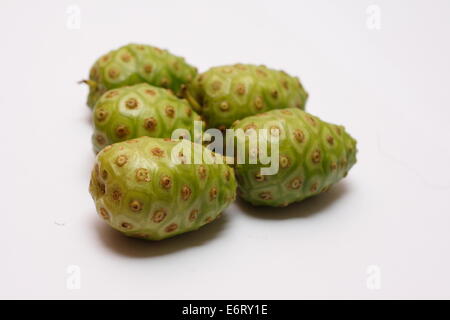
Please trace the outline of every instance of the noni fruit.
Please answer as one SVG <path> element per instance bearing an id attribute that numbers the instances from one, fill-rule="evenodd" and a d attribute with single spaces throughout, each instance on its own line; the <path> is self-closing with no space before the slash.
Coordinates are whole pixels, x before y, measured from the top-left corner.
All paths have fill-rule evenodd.
<path id="1" fill-rule="evenodd" d="M 166 89 L 154 87 L 145 83 L 124 87 L 110 90 L 103 94 L 96 104 L 92 115 L 95 128 L 93 139 L 94 150 L 97 152 L 107 145 L 117 142 L 135 138 L 142 136 L 147 136 L 163 138 L 170 138 L 175 129 L 185 129 L 189 131 L 192 139 L 194 132 L 195 121 L 201 121 L 200 116 L 192 110 L 188 102 L 184 99 L 180 99 Z"/>
<path id="2" fill-rule="evenodd" d="M 165 50 L 146 45 L 136 44 L 128 44 L 110 52 L 99 58 L 90 69 L 89 80 L 83 81 L 89 85 L 89 93 L 87 102 L 88 106 L 92 108 L 100 96 L 107 90 L 140 83 L 145 82 L 160 87 L 171 89 L 174 93 L 178 95 L 185 84 L 189 83 L 193 79 L 197 73 L 197 69 L 186 62 L 182 57 L 176 56 Z"/>
<path id="3" fill-rule="evenodd" d="M 185 94 L 193 106 L 204 118 L 208 126 L 221 129 L 227 128 L 236 120 L 259 113 L 275 109 L 293 107 L 304 109 L 308 95 L 297 77 L 293 77 L 282 71 L 273 70 L 263 66 L 236 64 L 227 66 L 214 67 L 196 77 L 188 87 Z"/>
<path id="4" fill-rule="evenodd" d="M 325 191 L 331 186 L 347 175 L 348 171 L 356 162 L 356 141 L 345 130 L 343 126 L 327 123 L 314 116 L 296 108 L 274 110 L 237 121 L 233 124 L 233 129 L 241 129 L 248 134 L 240 136 L 236 134 L 236 143 L 245 143 L 246 154 L 258 154 L 257 164 L 250 164 L 248 160 L 241 164 L 236 164 L 235 168 L 238 185 L 238 194 L 245 200 L 254 205 L 283 206 L 296 202 Z M 266 149 L 271 154 L 278 149 L 278 170 L 276 174 L 270 175 L 261 174 L 261 168 L 271 166 L 267 164 L 262 165 L 259 158 L 261 151 L 259 147 L 252 151 L 248 140 L 249 133 L 262 132 L 257 129 L 266 129 L 266 135 L 257 135 L 258 147 L 262 142 L 268 144 Z M 275 135 L 280 140 L 276 143 Z"/>
<path id="5" fill-rule="evenodd" d="M 233 169 L 226 164 L 221 155 L 213 153 L 199 144 L 192 143 L 187 140 L 177 141 L 168 139 L 152 138 L 147 136 L 106 146 L 97 156 L 95 165 L 91 175 L 90 192 L 94 200 L 99 216 L 112 227 L 128 236 L 152 240 L 158 240 L 196 229 L 218 218 L 222 212 L 236 197 L 236 183 Z M 194 158 L 203 154 L 208 154 L 215 159 L 223 159 L 222 163 L 204 162 L 196 163 Z M 181 143 L 193 148 L 192 153 L 184 153 L 177 149 Z"/>

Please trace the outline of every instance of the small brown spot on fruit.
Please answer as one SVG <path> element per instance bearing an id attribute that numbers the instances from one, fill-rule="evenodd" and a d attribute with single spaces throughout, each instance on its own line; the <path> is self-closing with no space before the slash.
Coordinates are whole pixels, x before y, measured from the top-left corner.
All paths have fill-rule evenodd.
<path id="1" fill-rule="evenodd" d="M 109 214 L 105 208 L 100 208 L 99 211 L 100 216 L 104 219 L 106 220 L 109 219 Z"/>
<path id="2" fill-rule="evenodd" d="M 125 165 L 127 163 L 128 159 L 126 155 L 121 155 L 117 157 L 115 162 L 117 166 L 121 167 Z"/>
<path id="3" fill-rule="evenodd" d="M 122 194 L 120 190 L 119 189 L 115 189 L 114 191 L 113 189 L 112 195 L 112 199 L 115 201 L 120 201 L 122 198 Z"/>
<path id="4" fill-rule="evenodd" d="M 168 233 L 175 231 L 178 227 L 179 226 L 175 223 L 173 223 L 171 224 L 165 228 L 165 231 Z"/>
<path id="5" fill-rule="evenodd" d="M 156 94 L 155 90 L 150 89 L 146 89 L 145 92 L 147 95 L 151 96 L 155 96 Z"/>
<path id="6" fill-rule="evenodd" d="M 302 183 L 302 182 L 301 178 L 294 178 L 290 183 L 289 185 L 291 189 L 297 189 L 301 187 Z"/>
<path id="7" fill-rule="evenodd" d="M 100 122 L 105 120 L 107 118 L 108 114 L 108 112 L 102 108 L 100 108 L 95 111 L 95 116 L 97 120 L 98 121 Z"/>
<path id="8" fill-rule="evenodd" d="M 196 220 L 198 215 L 198 212 L 200 212 L 196 209 L 195 209 L 191 211 L 189 215 L 189 219 L 191 222 Z"/>
<path id="9" fill-rule="evenodd" d="M 121 139 L 121 138 L 125 138 L 129 133 L 129 130 L 127 126 L 125 125 L 118 125 L 115 131 L 116 132 L 116 136 Z"/>
<path id="10" fill-rule="evenodd" d="M 206 166 L 200 165 L 198 169 L 198 173 L 201 180 L 204 180 L 205 179 L 207 175 L 207 171 L 205 167 Z"/>
<path id="11" fill-rule="evenodd" d="M 138 102 L 135 98 L 131 98 L 127 100 L 125 104 L 128 109 L 134 109 L 138 107 Z"/>
<path id="12" fill-rule="evenodd" d="M 149 117 L 144 120 L 144 128 L 149 131 L 154 131 L 157 125 L 157 120 L 153 117 Z"/>
<path id="13" fill-rule="evenodd" d="M 261 192 L 260 194 L 259 192 L 259 197 L 263 200 L 270 200 L 272 199 L 272 195 L 271 192 Z"/>
<path id="14" fill-rule="evenodd" d="M 327 136 L 326 140 L 328 143 L 328 144 L 332 146 L 333 144 L 334 146 L 334 138 L 330 135 L 328 136 Z"/>
<path id="15" fill-rule="evenodd" d="M 145 65 L 144 66 L 144 72 L 148 74 L 152 72 L 153 68 L 152 65 L 147 64 Z"/>
<path id="16" fill-rule="evenodd" d="M 305 136 L 302 130 L 300 129 L 295 129 L 294 132 L 294 136 L 297 142 L 301 143 L 305 140 Z"/>
<path id="17" fill-rule="evenodd" d="M 288 157 L 286 156 L 280 156 L 280 164 L 281 168 L 288 168 L 290 165 L 290 161 Z"/>
<path id="18" fill-rule="evenodd" d="M 183 186 L 181 190 L 181 196 L 184 201 L 187 201 L 190 197 L 192 193 L 192 191 L 190 187 L 186 185 L 183 185 Z"/>
<path id="19" fill-rule="evenodd" d="M 312 162 L 316 164 L 317 164 L 321 162 L 321 154 L 320 150 L 316 149 L 317 150 L 314 150 L 311 156 Z"/>
<path id="20" fill-rule="evenodd" d="M 210 198 L 211 201 L 216 199 L 217 197 L 218 192 L 216 187 L 212 187 L 210 190 L 209 194 Z"/>
<path id="21" fill-rule="evenodd" d="M 130 223 L 124 222 L 121 224 L 122 229 L 123 228 L 129 230 L 131 230 L 133 227 Z"/>
<path id="22" fill-rule="evenodd" d="M 122 61 L 125 62 L 129 62 L 131 60 L 131 56 L 128 54 L 123 54 L 121 57 Z"/>
<path id="23" fill-rule="evenodd" d="M 153 147 L 151 150 L 152 155 L 156 156 L 157 157 L 164 157 L 164 150 L 160 149 L 162 148 L 157 147 Z"/>
<path id="24" fill-rule="evenodd" d="M 138 212 L 141 211 L 143 206 L 141 202 L 137 200 L 134 200 L 129 203 L 129 205 L 130 209 L 134 212 Z"/>
<path id="25" fill-rule="evenodd" d="M 258 182 L 261 182 L 265 180 L 265 177 L 259 173 L 256 173 L 254 177 L 256 178 L 254 179 Z"/>
<path id="26" fill-rule="evenodd" d="M 104 145 L 106 142 L 105 138 L 101 135 L 97 135 L 95 139 L 96 139 L 96 142 L 100 145 Z"/>
<path id="27" fill-rule="evenodd" d="M 111 79 L 115 79 L 119 76 L 120 72 L 120 71 L 114 68 L 110 68 L 112 69 L 109 69 L 108 74 Z"/>
<path id="28" fill-rule="evenodd" d="M 224 112 L 229 110 L 229 106 L 228 102 L 224 101 L 222 102 L 221 102 L 219 106 L 220 110 L 224 111 Z"/>
<path id="29" fill-rule="evenodd" d="M 152 217 L 152 221 L 156 223 L 159 223 L 164 220 L 167 215 L 167 212 L 163 209 L 159 209 L 154 212 Z"/>
<path id="30" fill-rule="evenodd" d="M 107 180 L 108 176 L 108 172 L 106 170 L 102 170 L 101 176 L 103 180 Z"/>
<path id="31" fill-rule="evenodd" d="M 318 189 L 318 185 L 317 183 L 313 183 L 311 186 L 310 191 L 314 193 L 315 191 L 316 193 Z"/>
<path id="32" fill-rule="evenodd" d="M 150 175 L 150 173 L 148 169 L 144 168 L 140 168 L 136 170 L 136 180 L 139 182 L 148 182 L 151 180 Z"/>
<path id="33" fill-rule="evenodd" d="M 169 105 L 165 107 L 165 112 L 166 116 L 168 116 L 170 118 L 174 118 L 175 114 L 175 110 L 173 106 Z"/>
<path id="34" fill-rule="evenodd" d="M 244 84 L 240 83 L 238 83 L 236 87 L 236 92 L 237 94 L 242 96 L 243 95 L 246 93 L 246 89 Z"/>
<path id="35" fill-rule="evenodd" d="M 167 190 L 171 188 L 172 184 L 172 181 L 170 177 L 166 175 L 162 177 L 161 176 L 160 183 L 160 184 L 162 188 Z"/>
<path id="36" fill-rule="evenodd" d="M 274 90 L 271 92 L 271 96 L 275 99 L 277 99 L 279 94 L 278 95 L 278 90 Z"/>
<path id="37" fill-rule="evenodd" d="M 256 109 L 260 110 L 264 107 L 264 103 L 261 97 L 256 97 L 254 103 Z"/>

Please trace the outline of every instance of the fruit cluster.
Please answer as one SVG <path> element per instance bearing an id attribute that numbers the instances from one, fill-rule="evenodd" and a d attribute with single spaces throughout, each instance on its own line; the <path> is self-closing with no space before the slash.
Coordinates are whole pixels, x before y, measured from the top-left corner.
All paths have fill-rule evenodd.
<path id="1" fill-rule="evenodd" d="M 345 176 L 356 162 L 356 141 L 341 126 L 328 123 L 304 111 L 308 95 L 298 78 L 284 72 L 257 65 L 242 64 L 214 67 L 201 74 L 182 58 L 155 47 L 145 45 L 129 44 L 106 54 L 96 61 L 90 71 L 88 80 L 82 81 L 89 86 L 87 105 L 93 109 L 92 116 L 94 127 L 93 142 L 94 150 L 98 155 L 91 175 L 90 190 L 100 217 L 112 227 L 128 236 L 152 240 L 159 240 L 196 229 L 216 219 L 236 199 L 236 194 L 253 205 L 285 206 L 326 191 Z M 231 144 L 232 155 L 213 152 L 204 144 L 205 140 L 195 141 L 199 128 L 201 137 L 207 127 L 220 132 L 242 132 L 225 141 Z M 262 160 L 262 150 L 265 145 L 267 155 L 276 160 L 277 170 L 269 175 L 263 173 L 271 165 Z M 239 161 L 237 151 L 240 147 L 249 157 L 249 161 Z M 174 137 L 176 130 L 182 133 Z"/>

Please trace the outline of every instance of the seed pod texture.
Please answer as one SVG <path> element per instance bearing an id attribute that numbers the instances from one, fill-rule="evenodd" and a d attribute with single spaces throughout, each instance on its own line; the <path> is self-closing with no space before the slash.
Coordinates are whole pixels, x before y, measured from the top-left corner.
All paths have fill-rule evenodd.
<path id="1" fill-rule="evenodd" d="M 279 206 L 284 206 L 318 194 L 325 191 L 344 177 L 356 162 L 356 141 L 345 131 L 344 127 L 328 123 L 299 109 L 291 108 L 274 110 L 244 119 L 233 124 L 233 129 L 241 129 L 245 131 L 251 129 L 266 129 L 270 132 L 278 132 L 279 140 L 279 172 L 274 175 L 260 175 L 260 169 L 270 165 L 254 164 L 236 164 L 235 169 L 238 185 L 238 194 L 245 200 L 254 205 Z M 249 144 L 246 142 L 246 155 L 249 151 Z M 270 133 L 266 141 L 270 147 Z"/>
<path id="2" fill-rule="evenodd" d="M 187 97 L 198 112 L 202 114 L 208 126 L 223 129 L 227 128 L 236 120 L 274 109 L 292 107 L 304 109 L 308 95 L 297 77 L 293 77 L 282 71 L 273 70 L 263 66 L 236 64 L 227 66 L 215 67 L 197 76 L 193 82 L 188 86 Z"/>
<path id="3" fill-rule="evenodd" d="M 111 145 L 103 149 L 97 156 L 95 165 L 91 175 L 90 192 L 94 200 L 99 216 L 112 227 L 128 236 L 152 240 L 159 240 L 189 231 L 195 230 L 219 217 L 221 212 L 236 198 L 236 185 L 233 169 L 225 164 L 186 164 L 188 163 L 175 164 L 171 157 L 172 149 L 180 142 L 171 140 L 146 137 L 142 137 Z M 205 153 L 205 147 L 198 145 L 191 154 L 192 160 L 199 147 Z M 184 140 L 183 143 L 193 144 Z M 180 154 L 180 160 L 185 156 Z M 215 157 L 222 157 L 216 153 Z"/>
<path id="4" fill-rule="evenodd" d="M 110 90 L 103 94 L 96 104 L 94 108 L 92 116 L 95 129 L 92 141 L 96 152 L 100 151 L 103 147 L 113 143 L 144 136 L 163 138 L 170 138 L 175 129 L 185 129 L 189 131 L 192 138 L 194 133 L 194 121 L 201 121 L 200 116 L 192 110 L 189 104 L 186 100 L 178 98 L 169 91 L 165 89 L 155 87 L 145 83 Z"/>
<path id="5" fill-rule="evenodd" d="M 88 106 L 92 108 L 101 95 L 108 90 L 121 87 L 145 82 L 155 86 L 166 88 L 171 90 L 177 95 L 181 93 L 181 89 L 194 78 L 197 73 L 197 69 L 189 64 L 181 57 L 174 55 L 167 51 L 152 46 L 137 44 L 129 44 L 113 50 L 99 58 L 90 69 L 89 80 L 85 81 L 89 86 L 89 93 L 87 102 Z"/>

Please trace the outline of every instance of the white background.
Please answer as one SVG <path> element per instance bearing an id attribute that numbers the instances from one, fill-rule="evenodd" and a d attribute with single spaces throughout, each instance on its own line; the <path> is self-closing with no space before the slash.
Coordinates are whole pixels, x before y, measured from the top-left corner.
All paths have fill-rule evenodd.
<path id="1" fill-rule="evenodd" d="M 302 298 L 450 298 L 450 43 L 450 1 L 81 1 L 2 1 L 0 5 L 0 40 L 1 170 L 0 298 L 177 298 L 295 299 Z M 346 179 L 328 193 L 284 209 L 256 209 L 238 201 L 227 209 L 223 218 L 198 231 L 160 242 L 147 242 L 125 238 L 105 225 L 97 216 L 88 191 L 89 174 L 94 158 L 91 145 L 90 111 L 85 105 L 87 88 L 76 83 L 85 78 L 92 63 L 102 54 L 129 42 L 152 44 L 183 56 L 202 71 L 212 66 L 238 62 L 264 64 L 299 76 L 311 96 L 306 109 L 327 121 L 343 124 L 358 141 L 358 162 Z M 77 265 L 81 273 L 81 289 L 69 290 L 67 267 Z M 369 28 L 367 8 L 375 3 L 380 10 L 380 30 Z M 80 29 L 73 29 L 71 4 L 80 10 Z"/>

